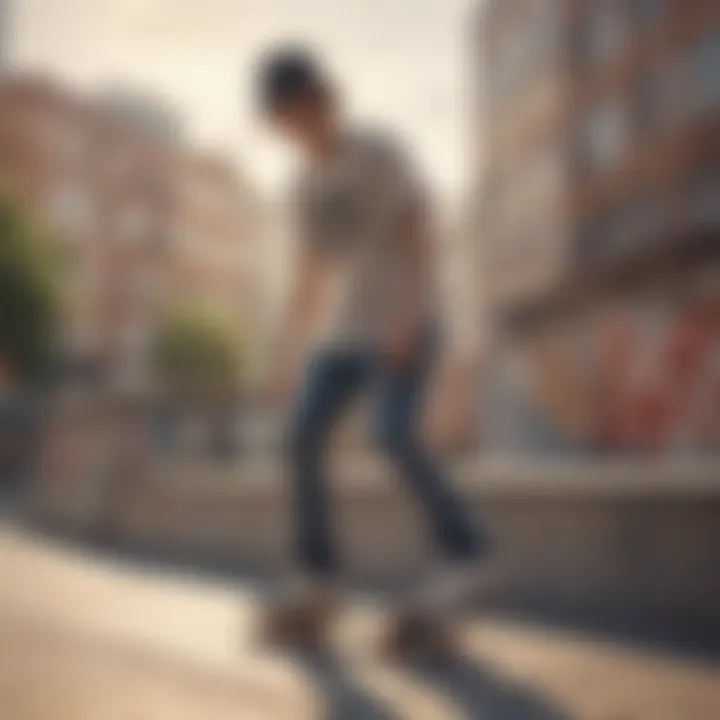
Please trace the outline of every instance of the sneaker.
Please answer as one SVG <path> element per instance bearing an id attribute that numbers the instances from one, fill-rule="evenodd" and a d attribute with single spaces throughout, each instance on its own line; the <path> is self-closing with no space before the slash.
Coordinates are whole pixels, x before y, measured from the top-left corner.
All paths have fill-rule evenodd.
<path id="1" fill-rule="evenodd" d="M 262 644 L 285 646 L 289 645 L 310 646 L 317 646 L 325 641 L 339 604 L 339 595 L 333 582 L 323 579 L 298 576 L 290 579 L 275 597 L 269 600 L 263 613 L 260 636 Z"/>
<path id="2" fill-rule="evenodd" d="M 413 604 L 417 607 L 419 612 L 434 616 L 461 613 L 471 610 L 476 603 L 486 600 L 490 592 L 497 582 L 498 576 L 497 566 L 490 566 L 485 562 L 470 561 L 450 564 L 441 568 L 422 584 L 416 593 Z"/>

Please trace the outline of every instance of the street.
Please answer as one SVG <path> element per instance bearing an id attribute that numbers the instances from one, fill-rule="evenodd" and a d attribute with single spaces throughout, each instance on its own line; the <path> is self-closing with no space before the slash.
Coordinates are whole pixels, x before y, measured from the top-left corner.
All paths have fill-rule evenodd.
<path id="1" fill-rule="evenodd" d="M 372 656 L 372 639 L 377 630 L 377 611 L 354 606 L 340 630 L 337 646 L 327 657 L 288 657 L 258 649 L 252 640 L 256 607 L 251 594 L 232 585 L 97 555 L 33 535 L 8 523 L 0 528 L 0 720 L 182 720 L 337 718 L 343 720 L 474 718 L 494 720 L 708 720 L 720 717 L 720 671 L 717 665 L 701 663 L 571 633 L 533 627 L 496 618 L 474 623 L 468 630 L 468 659 L 461 666 L 440 668 L 389 667 Z"/>

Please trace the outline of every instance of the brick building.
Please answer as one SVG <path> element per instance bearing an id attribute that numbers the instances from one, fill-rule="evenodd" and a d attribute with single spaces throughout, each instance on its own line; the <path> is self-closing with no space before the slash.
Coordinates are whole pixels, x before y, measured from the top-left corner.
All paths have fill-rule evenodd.
<path id="1" fill-rule="evenodd" d="M 7 76 L 0 86 L 0 183 L 27 203 L 58 238 L 70 276 L 65 351 L 73 365 L 93 369 L 112 384 L 129 389 L 141 389 L 147 384 L 147 348 L 159 318 L 176 301 L 196 297 L 215 303 L 233 322 L 249 331 L 255 315 L 253 285 L 254 241 L 258 210 L 251 193 L 226 161 L 196 152 L 175 135 L 155 131 L 151 125 L 132 122 L 106 105 L 63 89 L 51 80 L 35 77 Z"/>
<path id="2" fill-rule="evenodd" d="M 11 14 L 12 8 L 10 0 L 0 0 L 0 72 L 4 71 L 9 62 L 11 33 L 11 24 L 13 19 Z"/>
<path id="3" fill-rule="evenodd" d="M 515 406 L 525 405 L 528 434 L 516 443 L 558 447 L 666 450 L 678 446 L 716 450 L 720 436 L 719 228 L 720 220 L 719 128 L 720 6 L 711 0 L 561 0 L 540 3 L 528 0 L 488 1 L 479 14 L 477 24 L 481 89 L 477 124 L 479 136 L 478 263 L 487 302 L 497 328 L 513 328 L 512 341 L 497 346 L 512 354 L 512 362 L 500 362 L 509 378 L 488 380 L 492 392 L 502 385 L 514 385 Z M 497 420 L 510 405 L 498 392 L 490 411 Z M 505 426 L 511 436 L 514 418 L 506 417 Z"/>

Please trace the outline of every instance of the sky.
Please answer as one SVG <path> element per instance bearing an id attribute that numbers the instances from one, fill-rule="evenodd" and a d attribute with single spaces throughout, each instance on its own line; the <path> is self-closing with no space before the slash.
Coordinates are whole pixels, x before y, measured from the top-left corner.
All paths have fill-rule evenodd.
<path id="1" fill-rule="evenodd" d="M 268 196 L 281 192 L 291 159 L 286 149 L 266 136 L 252 109 L 252 66 L 263 46 L 287 39 L 315 43 L 344 89 L 348 112 L 354 117 L 389 125 L 409 138 L 421 160 L 423 169 L 443 198 L 458 201 L 469 180 L 470 169 L 465 161 L 469 128 L 469 91 L 472 86 L 468 22 L 475 0 L 3 0 L 13 3 L 11 57 L 18 65 L 51 72 L 88 90 L 119 83 L 159 94 L 181 111 L 191 136 L 201 144 L 231 154 L 251 181 Z"/>

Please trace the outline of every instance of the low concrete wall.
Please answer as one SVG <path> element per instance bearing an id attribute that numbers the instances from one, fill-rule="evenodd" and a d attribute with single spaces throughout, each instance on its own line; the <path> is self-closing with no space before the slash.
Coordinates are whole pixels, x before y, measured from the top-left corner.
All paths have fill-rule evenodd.
<path id="1" fill-rule="evenodd" d="M 525 470 L 474 465 L 459 469 L 460 488 L 478 523 L 484 524 L 508 564 L 496 598 L 501 604 L 575 612 L 610 613 L 720 629 L 720 473 L 717 466 L 608 465 L 544 467 Z M 146 480 L 128 485 L 123 492 L 86 494 L 84 506 L 68 513 L 68 493 L 64 516 L 56 498 L 54 508 L 46 501 L 45 512 L 86 527 L 112 526 L 117 539 L 132 546 L 230 562 L 249 569 L 278 569 L 287 562 L 290 509 L 277 474 L 265 468 L 227 470 L 212 466 L 156 467 Z M 382 469 L 354 468 L 335 486 L 335 527 L 350 573 L 366 579 L 393 580 L 414 575 L 427 565 L 430 553 L 419 507 Z"/>

